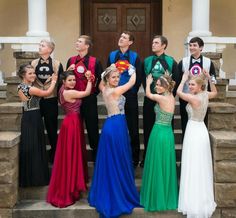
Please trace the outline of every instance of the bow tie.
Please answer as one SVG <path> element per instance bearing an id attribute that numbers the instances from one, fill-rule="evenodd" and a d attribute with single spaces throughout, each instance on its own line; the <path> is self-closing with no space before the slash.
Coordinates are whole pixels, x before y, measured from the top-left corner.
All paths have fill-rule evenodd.
<path id="1" fill-rule="evenodd" d="M 47 63 L 45 64 L 49 64 L 49 60 L 45 60 L 41 59 L 40 63 L 42 64 Z"/>
<path id="2" fill-rule="evenodd" d="M 200 58 L 196 59 L 192 59 L 192 63 L 201 63 L 201 62 Z"/>

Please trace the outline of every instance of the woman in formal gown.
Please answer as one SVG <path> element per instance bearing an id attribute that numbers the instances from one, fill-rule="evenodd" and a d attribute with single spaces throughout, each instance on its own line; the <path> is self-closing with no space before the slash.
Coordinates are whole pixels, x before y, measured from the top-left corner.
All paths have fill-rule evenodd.
<path id="1" fill-rule="evenodd" d="M 36 76 L 33 66 L 26 64 L 22 64 L 19 69 L 18 74 L 22 81 L 18 86 L 18 94 L 20 98 L 23 103 L 23 112 L 21 122 L 21 134 L 19 150 L 19 186 L 22 187 L 39 186 L 43 186 L 48 185 L 49 179 L 49 172 L 45 138 L 43 121 L 41 117 L 39 106 L 40 97 L 44 97 L 49 96 L 52 92 L 55 86 L 58 77 L 54 73 L 52 76 L 52 81 L 50 86 L 48 90 L 42 90 L 37 88 L 33 86 Z"/>
<path id="2" fill-rule="evenodd" d="M 206 114 L 208 105 L 208 99 L 214 98 L 217 94 L 216 86 L 212 82 L 209 73 L 203 70 L 206 80 L 209 80 L 211 92 L 206 91 L 205 87 L 207 82 L 199 76 L 191 78 L 189 82 L 189 87 L 190 93 L 183 93 L 183 86 L 188 79 L 189 72 L 185 72 L 182 78 L 182 80 L 177 90 L 179 97 L 188 102 L 186 109 L 189 116 L 184 137 L 183 143 L 181 167 L 180 189 L 179 194 L 179 198 L 178 211 L 181 212 L 189 218 L 206 218 L 211 217 L 216 207 L 216 204 L 214 200 L 213 181 L 213 177 L 212 160 L 209 134 L 204 122 L 204 118 Z"/>
<path id="3" fill-rule="evenodd" d="M 98 150 L 91 188 L 89 194 L 88 200 L 90 205 L 96 208 L 99 213 L 101 218 L 113 218 L 118 217 L 123 214 L 128 214 L 132 213 L 133 208 L 139 206 L 139 195 L 135 186 L 135 182 L 132 161 L 130 140 L 127 127 L 126 119 L 124 113 L 124 107 L 125 99 L 122 95 L 134 85 L 136 77 L 136 73 L 134 72 L 127 83 L 121 86 L 118 86 L 120 76 L 118 70 L 114 65 L 112 65 L 106 69 L 102 75 L 103 82 L 100 85 L 100 87 L 107 110 L 108 116 L 103 126 L 99 142 Z"/>
<path id="4" fill-rule="evenodd" d="M 86 183 L 88 179 L 87 171 L 86 148 L 83 124 L 80 115 L 81 98 L 89 95 L 92 87 L 90 79 L 91 74 L 87 74 L 88 83 L 85 91 L 78 91 L 74 89 L 76 83 L 75 74 L 71 71 L 67 71 L 63 73 L 63 84 L 59 91 L 59 97 L 60 103 L 66 114 L 61 126 L 57 144 L 56 152 L 47 196 L 47 202 L 57 207 L 66 207 L 75 203 L 75 201 L 79 199 L 80 192 L 87 190 Z"/>
<path id="5" fill-rule="evenodd" d="M 171 125 L 173 117 L 175 105 L 175 99 L 172 93 L 175 83 L 169 75 L 164 75 L 159 78 L 156 83 L 156 90 L 157 94 L 152 94 L 150 90 L 150 86 L 153 80 L 152 76 L 148 75 L 146 82 L 146 96 L 157 103 L 154 108 L 156 115 L 156 119 L 149 138 L 147 152 L 144 165 L 140 197 L 140 201 L 146 211 L 152 211 L 175 210 L 178 205 L 178 192 L 177 185 L 176 166 L 175 147 L 173 130 Z"/>

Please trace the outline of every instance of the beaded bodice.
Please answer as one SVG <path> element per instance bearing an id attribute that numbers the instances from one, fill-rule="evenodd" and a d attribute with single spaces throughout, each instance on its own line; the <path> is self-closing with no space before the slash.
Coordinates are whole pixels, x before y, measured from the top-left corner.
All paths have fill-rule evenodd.
<path id="1" fill-rule="evenodd" d="M 23 83 L 19 84 L 17 89 L 22 91 L 22 93 L 26 96 L 28 100 L 27 101 L 23 101 L 23 105 L 24 111 L 28 111 L 35 110 L 39 109 L 39 105 L 40 97 L 36 96 L 31 96 L 29 92 L 29 91 L 32 86 L 27 84 L 26 84 Z"/>
<path id="2" fill-rule="evenodd" d="M 122 94 L 119 99 L 114 99 L 114 96 L 112 95 L 114 90 L 114 88 L 105 88 L 105 89 L 102 94 L 103 95 L 103 99 L 105 103 L 108 115 L 109 116 L 115 115 L 118 114 L 124 114 L 125 97 Z"/>
<path id="3" fill-rule="evenodd" d="M 64 86 L 63 84 L 59 91 L 59 95 L 61 107 L 62 107 L 66 114 L 73 113 L 75 112 L 78 113 L 80 112 L 80 107 L 82 103 L 82 100 L 80 99 L 76 99 L 74 103 L 65 101 L 63 94 L 63 93 L 65 89 L 64 90 Z"/>
<path id="4" fill-rule="evenodd" d="M 199 98 L 201 102 L 199 107 L 197 108 L 191 108 L 193 107 L 189 104 L 187 104 L 186 109 L 186 110 L 188 114 L 188 119 L 191 120 L 198 121 L 200 122 L 204 120 L 207 111 L 208 103 L 208 93 L 205 91 L 198 94 L 197 95 Z"/>
<path id="5" fill-rule="evenodd" d="M 173 117 L 173 113 L 170 113 L 162 110 L 158 104 L 156 104 L 154 108 L 155 113 L 156 115 L 156 119 L 155 123 L 164 125 L 171 126 L 172 119 Z"/>

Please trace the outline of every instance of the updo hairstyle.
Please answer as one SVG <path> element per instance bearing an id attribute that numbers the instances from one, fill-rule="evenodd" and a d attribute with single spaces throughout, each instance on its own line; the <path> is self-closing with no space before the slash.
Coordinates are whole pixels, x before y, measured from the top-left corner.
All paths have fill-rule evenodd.
<path id="1" fill-rule="evenodd" d="M 206 82 L 207 84 L 205 77 L 206 76 L 202 77 L 204 76 L 195 76 L 191 78 L 190 81 L 192 80 L 196 82 L 198 86 L 199 85 L 200 86 L 202 91 L 206 90 Z"/>
<path id="2" fill-rule="evenodd" d="M 104 83 L 107 83 L 111 73 L 114 72 L 118 71 L 118 70 L 115 65 L 116 64 L 111 64 L 110 66 L 106 68 L 106 69 L 102 74 L 101 76 Z"/>
<path id="3" fill-rule="evenodd" d="M 70 70 L 68 71 L 64 71 L 62 74 L 61 72 L 60 79 L 61 82 L 66 80 L 67 78 L 67 77 L 71 76 L 75 76 L 74 72 Z"/>
<path id="4" fill-rule="evenodd" d="M 19 68 L 18 72 L 17 70 L 17 75 L 22 79 L 23 79 L 26 73 L 27 69 L 34 69 L 33 66 L 28 63 L 24 64 L 22 64 Z"/>
<path id="5" fill-rule="evenodd" d="M 160 76 L 158 80 L 160 81 L 162 87 L 164 87 L 167 91 L 171 93 L 173 90 L 175 86 L 175 81 L 173 81 L 170 75 L 165 75 L 167 74 L 161 76 L 161 78 Z"/>

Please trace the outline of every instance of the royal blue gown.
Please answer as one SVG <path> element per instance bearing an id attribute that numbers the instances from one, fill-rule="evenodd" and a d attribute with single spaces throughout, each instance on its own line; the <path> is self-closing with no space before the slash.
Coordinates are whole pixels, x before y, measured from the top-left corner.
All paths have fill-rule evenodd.
<path id="1" fill-rule="evenodd" d="M 114 100 L 112 97 L 113 88 L 104 88 L 103 96 L 108 113 L 108 117 L 103 126 L 100 138 L 97 155 L 94 173 L 88 199 L 90 205 L 96 208 L 101 218 L 113 218 L 121 216 L 123 214 L 131 214 L 134 207 L 139 207 L 139 195 L 135 185 L 134 172 L 132 163 L 131 148 L 126 119 L 124 113 L 124 107 L 125 99 L 122 95 L 119 100 Z"/>

